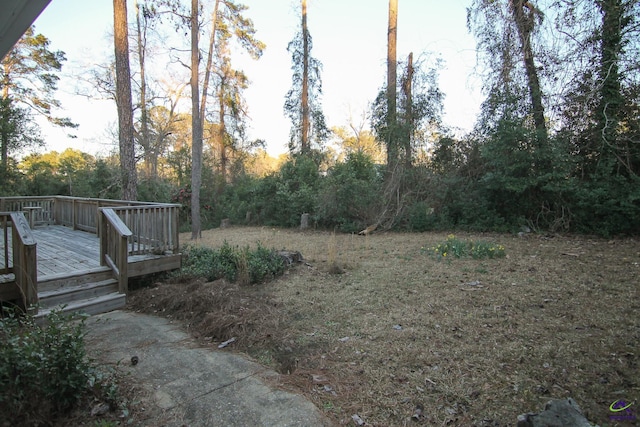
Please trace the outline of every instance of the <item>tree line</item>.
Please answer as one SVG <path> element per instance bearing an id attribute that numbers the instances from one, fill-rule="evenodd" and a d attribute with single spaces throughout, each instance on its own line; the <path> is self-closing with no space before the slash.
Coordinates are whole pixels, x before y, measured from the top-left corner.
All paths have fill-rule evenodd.
<path id="1" fill-rule="evenodd" d="M 134 46 L 116 47 L 115 62 L 91 70 L 92 87 L 117 100 L 121 92 L 133 94 L 132 101 L 122 101 L 119 155 L 87 161 L 97 166 L 83 182 L 99 182 L 105 174 L 104 188 L 94 184 L 92 196 L 147 197 L 181 203 L 193 237 L 224 217 L 238 223 L 296 226 L 302 213 L 310 213 L 318 226 L 350 232 L 372 227 L 420 231 L 452 228 L 512 231 L 524 226 L 538 230 L 573 231 L 605 235 L 637 233 L 640 229 L 640 143 L 639 2 L 635 0 L 471 0 L 467 12 L 467 25 L 477 42 L 478 68 L 482 76 L 485 99 L 473 130 L 465 135 L 457 134 L 442 122 L 442 93 L 438 87 L 439 59 L 429 51 L 397 58 L 398 0 L 389 0 L 387 75 L 378 94 L 372 94 L 371 109 L 359 119 L 350 118 L 348 127 L 328 128 L 322 109 L 322 62 L 311 55 L 313 47 L 306 0 L 300 0 L 300 28 L 287 47 L 292 59 L 292 88 L 284 97 L 284 113 L 292 120 L 288 158 L 279 163 L 259 150 L 262 141 L 246 141 L 247 107 L 241 92 L 249 86 L 245 73 L 233 67 L 233 45 L 258 60 L 266 46 L 258 40 L 252 21 L 243 16 L 246 6 L 231 0 L 218 0 L 208 3 L 161 0 L 135 3 L 135 23 L 123 26 L 134 34 L 121 38 Z M 40 142 L 29 129 L 30 102 L 60 125 L 73 128 L 72 120 L 55 118 L 44 106 L 56 104 L 52 96 L 64 53 L 47 51 L 48 40 L 30 31 L 3 62 L 2 179 L 33 195 L 44 190 L 36 184 L 35 159 L 32 155 L 20 163 L 9 156 L 19 148 Z M 154 31 L 169 26 L 183 32 L 191 57 L 170 50 L 168 55 L 191 70 L 189 80 L 160 81 L 151 77 L 149 60 Z M 29 90 L 18 82 L 19 65 L 8 71 L 7 58 L 15 63 L 43 60 L 32 72 L 42 76 L 42 87 Z M 51 182 L 59 181 L 59 192 L 78 192 L 66 159 Z M 135 72 L 121 80 L 129 89 L 119 86 L 118 52 L 131 59 Z M 185 87 L 190 86 L 190 112 L 184 110 Z M 42 94 L 43 102 L 28 101 L 30 94 Z"/>

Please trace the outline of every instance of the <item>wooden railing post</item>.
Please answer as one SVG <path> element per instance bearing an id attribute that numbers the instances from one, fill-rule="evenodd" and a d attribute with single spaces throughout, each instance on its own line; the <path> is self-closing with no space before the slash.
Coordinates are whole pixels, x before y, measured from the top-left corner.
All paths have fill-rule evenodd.
<path id="1" fill-rule="evenodd" d="M 12 225 L 13 268 L 15 282 L 22 296 L 23 304 L 25 310 L 33 314 L 37 314 L 38 295 L 37 292 L 37 255 L 36 242 L 32 234 L 25 217 L 22 212 L 11 212 L 10 214 Z"/>
<path id="2" fill-rule="evenodd" d="M 108 223 L 104 219 L 100 211 L 98 211 L 98 227 L 97 234 L 99 238 L 100 246 L 100 265 L 102 266 L 106 265 L 105 255 L 107 254 L 108 250 L 108 242 L 107 227 Z"/>
<path id="3" fill-rule="evenodd" d="M 34 240 L 33 245 L 25 245 L 20 253 L 21 259 L 21 266 L 23 266 L 23 270 L 21 275 L 20 286 L 23 291 L 23 301 L 26 311 L 31 314 L 37 314 L 38 310 L 37 271 L 37 255 L 36 244 Z"/>
<path id="4" fill-rule="evenodd" d="M 173 247 L 174 245 L 173 251 L 174 253 L 178 253 L 180 245 L 179 244 L 179 213 L 178 208 L 174 206 L 172 209 L 173 226 L 172 230 L 173 240 Z"/>
<path id="5" fill-rule="evenodd" d="M 128 294 L 128 253 L 127 242 L 128 236 L 124 235 L 119 236 L 119 241 L 117 251 L 118 263 L 120 272 L 118 280 L 119 292 L 121 293 Z"/>
<path id="6" fill-rule="evenodd" d="M 72 229 L 77 229 L 76 218 L 76 201 L 75 197 L 72 201 Z"/>

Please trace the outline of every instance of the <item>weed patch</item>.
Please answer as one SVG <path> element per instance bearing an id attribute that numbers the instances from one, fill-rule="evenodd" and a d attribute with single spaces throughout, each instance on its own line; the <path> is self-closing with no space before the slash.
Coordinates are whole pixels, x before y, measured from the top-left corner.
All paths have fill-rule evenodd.
<path id="1" fill-rule="evenodd" d="M 445 241 L 435 246 L 428 249 L 426 253 L 439 259 L 446 258 L 458 258 L 471 257 L 475 259 L 486 259 L 501 258 L 506 255 L 504 246 L 497 244 L 481 240 L 475 241 L 458 239 L 454 234 L 449 234 Z"/>

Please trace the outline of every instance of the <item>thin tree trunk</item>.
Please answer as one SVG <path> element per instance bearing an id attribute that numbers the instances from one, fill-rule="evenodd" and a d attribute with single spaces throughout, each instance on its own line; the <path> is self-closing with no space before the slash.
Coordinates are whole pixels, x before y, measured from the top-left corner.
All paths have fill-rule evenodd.
<path id="1" fill-rule="evenodd" d="M 414 132 L 412 94 L 412 82 L 414 70 L 413 67 L 413 53 L 411 52 L 408 57 L 406 76 L 403 85 L 403 90 L 405 97 L 405 104 L 404 108 L 405 112 L 405 121 L 404 125 L 405 131 L 404 139 L 405 157 L 405 167 L 408 169 L 412 167 L 412 136 Z"/>
<path id="2" fill-rule="evenodd" d="M 220 86 L 219 99 L 219 103 L 220 117 L 218 129 L 218 136 L 220 151 L 220 172 L 221 176 L 220 179 L 221 185 L 220 190 L 223 190 L 226 184 L 227 180 L 227 157 L 225 139 L 225 109 L 224 90 L 225 82 L 223 78 Z"/>
<path id="3" fill-rule="evenodd" d="M 217 18 L 220 0 L 216 0 L 214 6 L 214 10 L 212 16 L 212 26 L 209 44 L 209 48 L 206 65 L 203 86 L 202 97 L 200 107 L 200 116 L 203 121 L 205 116 L 206 103 L 213 59 L 215 51 L 215 36 L 217 25 Z"/>
<path id="4" fill-rule="evenodd" d="M 191 15 L 190 19 L 191 31 L 191 79 L 190 79 L 192 103 L 192 143 L 191 208 L 192 232 L 191 239 L 198 239 L 201 235 L 200 194 L 202 175 L 203 133 L 202 123 L 200 115 L 199 90 L 199 48 L 198 44 L 199 34 L 198 18 L 199 0 L 191 0 Z"/>
<path id="5" fill-rule="evenodd" d="M 147 93 L 145 60 L 146 52 L 146 35 L 143 37 L 140 19 L 140 6 L 137 0 L 134 2 L 136 10 L 136 27 L 137 45 L 140 73 L 140 112 L 141 116 L 140 143 L 144 151 L 144 164 L 147 177 L 155 178 L 154 169 L 152 163 L 152 154 L 151 139 L 149 134 L 147 100 Z"/>
<path id="6" fill-rule="evenodd" d="M 3 120 L 2 127 L 0 127 L 0 149 L 1 153 L 0 158 L 0 176 L 4 178 L 2 175 L 6 173 L 8 168 L 8 147 L 9 141 L 8 128 L 11 117 L 11 101 L 9 97 L 9 88 L 7 82 L 3 82 L 3 92 L 2 97 L 0 100 L 0 116 Z M 6 76 L 9 73 L 5 73 Z"/>
<path id="7" fill-rule="evenodd" d="M 131 84 L 129 58 L 128 34 L 126 0 L 113 0 L 114 12 L 114 37 L 116 72 L 116 101 L 118 113 L 119 131 L 119 142 L 120 164 L 122 183 L 122 199 L 127 200 L 137 200 L 137 177 L 135 159 L 133 117 L 131 95 Z"/>
<path id="8" fill-rule="evenodd" d="M 307 24 L 307 0 L 302 0 L 302 24 L 303 46 L 303 74 L 301 100 L 302 118 L 301 141 L 301 152 L 306 155 L 310 150 L 309 138 L 310 128 L 309 89 L 309 36 Z"/>
<path id="9" fill-rule="evenodd" d="M 511 0 L 511 9 L 521 42 L 521 48 L 527 77 L 535 128 L 538 132 L 541 143 L 547 140 L 547 129 L 544 114 L 544 108 L 542 100 L 543 95 L 541 89 L 537 70 L 531 45 L 531 34 L 533 31 L 535 23 L 535 8 L 529 1 L 523 0 Z M 529 12 L 524 12 L 526 8 Z"/>
<path id="10" fill-rule="evenodd" d="M 397 162 L 398 156 L 397 138 L 395 137 L 397 125 L 396 87 L 397 77 L 397 54 L 396 50 L 397 40 L 397 24 L 398 0 L 389 0 L 388 40 L 387 61 L 387 126 L 388 130 L 387 141 L 387 163 L 389 171 L 393 170 Z"/>

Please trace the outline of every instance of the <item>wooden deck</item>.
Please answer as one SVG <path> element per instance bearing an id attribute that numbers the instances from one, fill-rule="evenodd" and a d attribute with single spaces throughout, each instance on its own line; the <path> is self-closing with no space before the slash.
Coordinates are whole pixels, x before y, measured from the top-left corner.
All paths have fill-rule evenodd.
<path id="1" fill-rule="evenodd" d="M 95 234 L 58 225 L 46 225 L 35 227 L 32 232 L 37 244 L 37 279 L 39 286 L 39 294 L 49 291 L 52 286 L 42 286 L 48 282 L 60 282 L 75 277 L 92 274 L 101 269 L 100 258 L 100 239 Z M 179 268 L 179 259 L 162 255 L 142 254 L 144 255 L 129 255 L 128 260 L 131 271 L 130 278 L 155 272 Z M 12 283 L 14 279 L 14 274 L 0 274 L 0 295 L 1 299 L 10 299 L 14 292 L 7 289 L 2 289 L 2 285 Z M 0 251 L 4 251 L 4 242 L 0 238 Z M 13 260 L 9 249 L 9 261 Z M 11 247 L 11 237 L 7 245 Z"/>
<path id="2" fill-rule="evenodd" d="M 97 235 L 63 226 L 55 225 L 36 226 L 32 231 L 33 235 L 37 242 L 37 275 L 39 283 L 53 277 L 59 277 L 63 275 L 74 275 L 100 267 L 100 241 Z M 164 257 L 156 255 L 147 254 L 143 255 L 129 255 L 129 264 L 136 264 L 147 261 L 151 261 Z M 0 275 L 0 284 L 13 280 L 13 274 Z M 0 238 L 0 251 L 4 251 L 4 243 Z M 9 258 L 12 262 L 11 252 L 9 250 Z M 11 245 L 11 238 L 8 243 Z"/>
<path id="3" fill-rule="evenodd" d="M 38 281 L 43 281 L 48 277 L 63 274 L 70 274 L 100 267 L 100 243 L 97 235 L 73 229 L 63 226 L 47 225 L 35 227 L 32 232 L 37 244 L 37 273 Z M 1 275 L 0 282 L 6 282 L 11 275 Z M 0 241 L 0 249 L 4 242 Z"/>
<path id="4" fill-rule="evenodd" d="M 181 256 L 179 249 L 177 220 L 179 205 L 53 196 L 0 198 L 0 301 L 15 301 L 24 308 L 41 315 L 54 307 L 68 305 L 70 311 L 84 311 L 90 314 L 119 308 L 124 304 L 129 278 L 180 268 Z"/>

